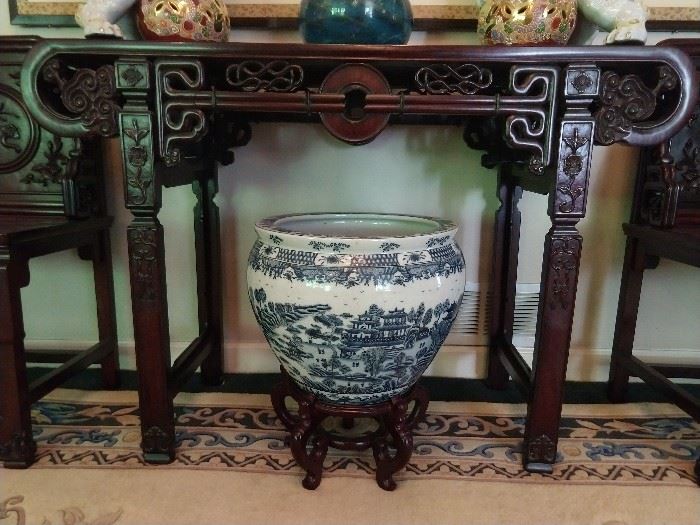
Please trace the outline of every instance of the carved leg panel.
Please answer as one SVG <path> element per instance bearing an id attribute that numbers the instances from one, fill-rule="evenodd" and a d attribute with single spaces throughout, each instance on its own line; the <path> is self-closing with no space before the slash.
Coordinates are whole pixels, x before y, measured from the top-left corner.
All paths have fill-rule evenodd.
<path id="1" fill-rule="evenodd" d="M 626 247 L 613 343 L 608 386 L 608 397 L 611 402 L 623 402 L 626 397 L 629 379 L 629 373 L 624 366 L 620 366 L 618 359 L 622 357 L 630 357 L 632 353 L 645 264 L 644 252 L 636 239 L 628 237 Z"/>
<path id="2" fill-rule="evenodd" d="M 168 463 L 174 459 L 174 415 L 172 399 L 168 387 L 170 364 L 169 331 L 165 274 L 163 229 L 157 219 L 137 218 L 129 227 L 127 233 L 130 271 L 136 357 L 139 379 L 139 396 L 142 436 L 142 447 L 146 461 L 154 463 Z"/>
<path id="3" fill-rule="evenodd" d="M 541 294 L 533 367 L 533 382 L 525 432 L 525 444 L 523 456 L 525 468 L 532 472 L 551 472 L 555 460 L 566 370 L 573 318 L 582 239 L 574 226 L 554 226 L 545 237 L 545 258 L 542 271 Z"/>
<path id="4" fill-rule="evenodd" d="M 15 262 L 10 260 L 9 254 L 0 253 L 0 383 L 2 390 L 0 397 L 0 459 L 6 468 L 28 468 L 34 461 L 36 446 L 32 434 L 29 393 L 28 388 L 25 353 L 23 344 L 24 332 L 21 305 L 20 287 L 26 268 L 22 271 Z"/>
<path id="5" fill-rule="evenodd" d="M 99 234 L 99 241 L 94 249 L 93 262 L 93 268 L 95 287 L 99 338 L 102 343 L 110 346 L 111 352 L 100 362 L 103 386 L 108 389 L 115 389 L 120 385 L 119 370 L 119 358 L 117 344 L 117 334 L 113 278 L 112 259 L 110 245 L 110 236 L 108 230 Z"/>

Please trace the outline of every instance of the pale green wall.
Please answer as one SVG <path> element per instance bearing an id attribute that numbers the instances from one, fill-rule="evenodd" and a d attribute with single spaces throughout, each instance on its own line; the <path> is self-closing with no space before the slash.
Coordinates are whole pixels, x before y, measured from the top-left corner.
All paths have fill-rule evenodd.
<path id="1" fill-rule="evenodd" d="M 265 215 L 298 211 L 386 211 L 440 215 L 457 220 L 461 226 L 460 240 L 468 262 L 468 281 L 483 281 L 488 277 L 492 218 L 495 205 L 495 175 L 478 167 L 479 154 L 464 147 L 459 128 L 427 127 L 394 127 L 370 144 L 359 148 L 345 145 L 330 137 L 321 126 L 295 125 L 274 126 L 254 124 L 252 144 L 236 152 L 237 164 L 220 171 L 222 224 L 227 365 L 229 369 L 263 370 L 275 369 L 271 355 L 251 352 L 264 346 L 245 294 L 244 267 L 254 238 L 253 223 Z M 572 348 L 578 356 L 570 377 L 589 377 L 590 357 L 596 350 L 610 351 L 624 242 L 620 224 L 627 218 L 636 154 L 630 147 L 595 148 L 588 217 L 579 225 L 585 239 Z M 86 340 L 94 336 L 94 304 L 89 266 L 72 254 L 62 254 L 32 261 L 32 283 L 23 291 L 29 340 Z M 661 268 L 648 274 L 637 339 L 639 347 L 700 350 L 700 332 L 696 330 L 700 275 L 680 265 L 663 262 Z M 194 201 L 188 188 L 166 189 L 161 218 L 165 226 L 172 341 L 182 343 L 191 339 L 197 333 L 191 210 Z M 116 222 L 113 235 L 120 340 L 128 350 L 133 340 L 132 333 L 124 230 L 131 217 L 123 210 L 121 182 L 118 172 L 109 182 Z M 544 212 L 545 197 L 527 194 L 522 203 L 525 220 L 521 258 L 521 282 L 539 282 L 542 240 L 549 224 Z M 412 36 L 415 43 L 474 43 L 473 35 L 448 33 Z M 298 41 L 295 33 L 239 32 L 237 40 Z M 0 34 L 39 33 L 10 26 L 4 12 L 0 12 Z M 79 36 L 77 29 L 44 30 L 42 36 Z M 119 171 L 113 143 L 108 163 Z M 434 370 L 446 375 L 454 371 L 439 365 Z"/>

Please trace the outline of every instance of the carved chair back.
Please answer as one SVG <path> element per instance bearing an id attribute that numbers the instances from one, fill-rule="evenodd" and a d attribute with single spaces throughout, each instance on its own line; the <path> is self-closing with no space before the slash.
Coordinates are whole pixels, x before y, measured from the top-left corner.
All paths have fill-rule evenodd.
<path id="1" fill-rule="evenodd" d="M 655 226 L 668 227 L 692 224 L 700 224 L 700 102 L 692 117 L 685 127 L 667 142 L 656 148 L 646 148 L 642 153 L 633 216 L 634 222 L 651 224 Z M 659 44 L 677 47 L 686 52 L 694 62 L 700 76 L 700 39 L 669 39 Z"/>
<path id="2" fill-rule="evenodd" d="M 30 116 L 20 90 L 20 73 L 25 56 L 38 39 L 34 37 L 0 37 L 0 217 L 10 215 L 50 215 L 77 218 L 101 213 L 104 209 L 102 188 L 100 187 L 101 175 L 98 144 L 71 138 L 59 137 L 41 128 Z"/>

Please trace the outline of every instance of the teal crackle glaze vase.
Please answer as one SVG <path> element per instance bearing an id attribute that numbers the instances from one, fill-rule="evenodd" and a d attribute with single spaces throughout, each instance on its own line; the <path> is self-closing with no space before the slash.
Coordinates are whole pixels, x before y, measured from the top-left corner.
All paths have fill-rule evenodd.
<path id="1" fill-rule="evenodd" d="M 332 44 L 405 44 L 409 39 L 412 29 L 413 18 L 409 0 L 302 0 L 300 8 L 300 30 L 306 43 Z"/>

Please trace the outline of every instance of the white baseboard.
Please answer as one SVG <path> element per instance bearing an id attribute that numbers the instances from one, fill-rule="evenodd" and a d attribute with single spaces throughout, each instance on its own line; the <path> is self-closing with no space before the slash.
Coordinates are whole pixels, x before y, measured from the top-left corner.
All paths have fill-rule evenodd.
<path id="1" fill-rule="evenodd" d="M 453 346 L 443 347 L 434 361 L 428 369 L 425 375 L 447 377 L 480 378 L 485 374 L 487 351 L 485 346 Z M 226 342 L 224 346 L 224 368 L 227 373 L 256 373 L 275 372 L 280 369 L 277 361 L 265 343 L 261 342 L 244 343 Z M 607 381 L 610 358 L 610 349 L 574 348 L 570 352 L 567 379 L 573 381 Z M 700 349 L 640 349 L 635 351 L 635 355 L 645 361 L 670 364 L 700 365 Z M 48 349 L 89 348 L 94 342 L 78 341 L 64 341 L 28 340 L 25 346 L 40 349 Z M 122 369 L 135 370 L 134 341 L 124 341 L 118 344 Z M 188 346 L 189 342 L 171 342 L 171 352 L 173 360 Z M 533 357 L 533 348 L 519 347 L 524 358 L 530 365 Z"/>

